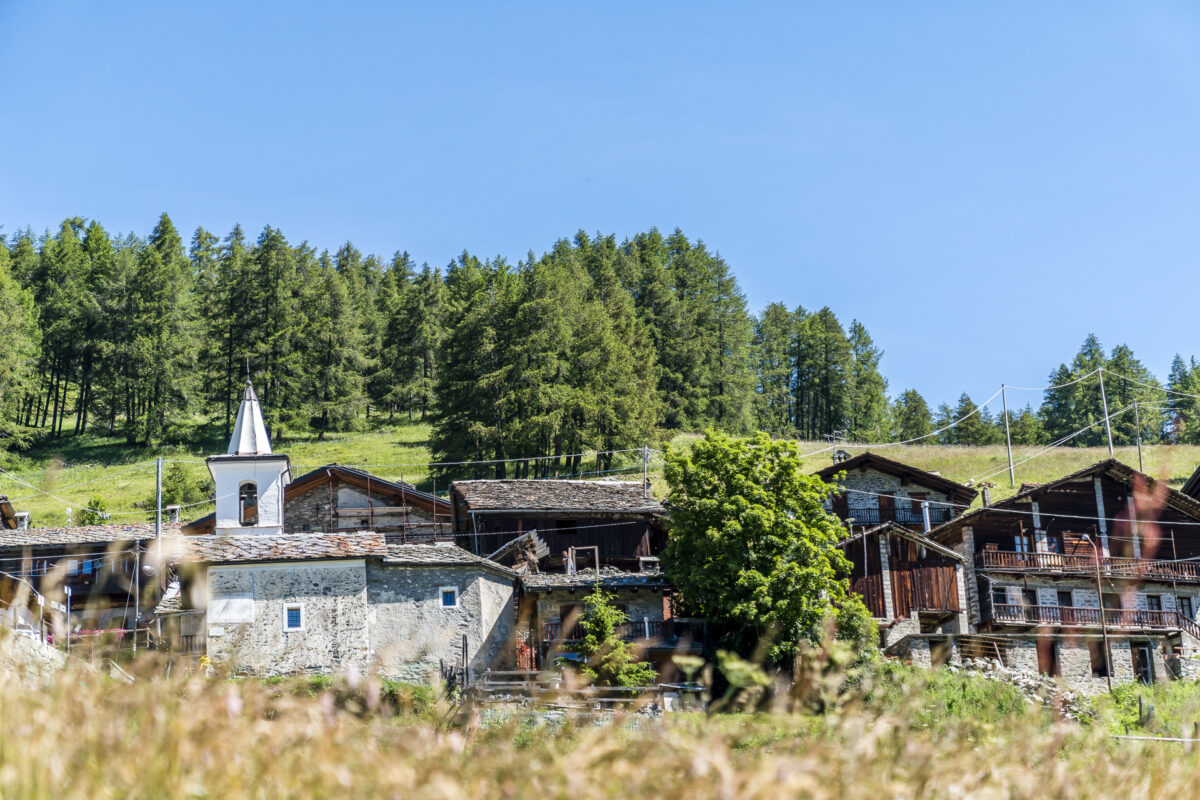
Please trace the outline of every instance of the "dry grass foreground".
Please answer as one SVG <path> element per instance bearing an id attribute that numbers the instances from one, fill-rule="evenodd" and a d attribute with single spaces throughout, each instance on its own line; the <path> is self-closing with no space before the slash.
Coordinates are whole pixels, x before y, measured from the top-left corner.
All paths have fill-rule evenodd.
<path id="1" fill-rule="evenodd" d="M 882 702 L 844 699 L 822 714 L 673 715 L 661 720 L 634 714 L 599 726 L 592 722 L 534 725 L 527 716 L 500 723 L 444 704 L 414 710 L 401 691 L 391 703 L 375 682 L 287 683 L 141 676 L 131 685 L 72 668 L 40 691 L 9 684 L 0 696 L 0 796 L 7 798 L 345 797 L 432 798 L 497 797 L 586 800 L 593 798 L 911 798 L 928 797 L 1049 798 L 1193 796 L 1200 790 L 1198 757 L 1171 743 L 1116 741 L 1100 726 L 1057 721 L 1051 713 L 1014 706 L 1004 690 L 960 683 L 950 692 L 910 678 L 880 690 Z"/>

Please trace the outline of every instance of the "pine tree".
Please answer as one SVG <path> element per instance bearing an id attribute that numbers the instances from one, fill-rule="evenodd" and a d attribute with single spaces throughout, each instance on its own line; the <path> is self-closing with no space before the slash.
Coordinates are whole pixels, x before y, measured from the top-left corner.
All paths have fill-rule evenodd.
<path id="1" fill-rule="evenodd" d="M 307 412 L 311 425 L 318 433 L 318 440 L 323 440 L 327 432 L 348 429 L 366 402 L 364 383 L 367 361 L 363 354 L 363 333 L 356 306 L 348 290 L 346 278 L 337 270 L 321 269 L 307 276 L 313 290 L 305 296 L 308 347 L 303 371 L 306 376 Z"/>
<path id="2" fill-rule="evenodd" d="M 886 395 L 887 382 L 880 373 L 878 368 L 882 353 L 875 345 L 865 327 L 859 321 L 853 320 L 849 330 L 850 366 L 848 385 L 849 397 L 849 428 L 852 436 L 859 441 L 881 441 L 886 439 L 889 425 L 888 415 L 889 407 Z"/>
<path id="3" fill-rule="evenodd" d="M 901 441 L 907 441 L 918 439 L 931 433 L 934 429 L 929 408 L 925 400 L 916 389 L 908 389 L 897 398 L 893 407 L 892 416 L 895 438 Z"/>
<path id="4" fill-rule="evenodd" d="M 796 349 L 796 317 L 781 303 L 772 303 L 766 307 L 760 317 L 754 320 L 754 357 L 757 382 L 756 393 L 756 428 L 777 435 L 788 433 L 795 429 L 793 382 L 795 373 L 794 356 Z"/>
<path id="5" fill-rule="evenodd" d="M 1193 444 L 1200 443 L 1200 364 L 1193 356 L 1187 363 L 1177 353 L 1173 360 L 1167 388 L 1173 393 L 1169 395 L 1170 418 L 1167 424 L 1166 435 L 1171 442 Z"/>
<path id="6" fill-rule="evenodd" d="M 0 329 L 0 378 L 0 448 L 24 446 L 30 440 L 29 431 L 22 423 L 22 408 L 34 389 L 34 373 L 40 340 L 37 311 L 32 294 L 24 290 L 12 275 L 10 250 L 0 241 L 0 317 L 4 322 Z"/>
<path id="7" fill-rule="evenodd" d="M 826 307 L 807 316 L 799 323 L 797 343 L 798 350 L 796 387 L 798 395 L 796 404 L 801 435 L 808 439 L 816 439 L 829 435 L 846 435 L 850 412 L 849 380 L 852 367 L 851 347 L 843 329 L 832 310 Z"/>

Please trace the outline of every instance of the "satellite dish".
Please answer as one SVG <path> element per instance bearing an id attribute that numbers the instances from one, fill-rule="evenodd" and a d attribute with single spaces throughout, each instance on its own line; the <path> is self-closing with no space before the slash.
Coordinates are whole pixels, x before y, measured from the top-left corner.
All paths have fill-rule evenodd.
<path id="1" fill-rule="evenodd" d="M 150 577 L 154 576 L 157 572 L 157 567 L 152 564 L 146 564 L 142 566 L 142 571 L 145 576 Z"/>

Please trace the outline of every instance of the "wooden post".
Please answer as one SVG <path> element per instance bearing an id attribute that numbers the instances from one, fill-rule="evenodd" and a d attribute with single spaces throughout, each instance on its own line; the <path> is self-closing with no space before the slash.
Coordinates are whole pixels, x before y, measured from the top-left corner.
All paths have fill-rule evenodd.
<path id="1" fill-rule="evenodd" d="M 1099 375 L 1099 382 L 1107 441 L 1108 452 L 1111 457 L 1113 454 L 1113 444 L 1109 414 L 1106 397 L 1103 375 L 1103 367 L 1099 367 L 1097 371 Z"/>
<path id="2" fill-rule="evenodd" d="M 1142 448 L 1142 441 L 1140 429 L 1140 417 L 1137 400 L 1133 402 L 1135 414 L 1136 440 L 1137 444 L 1139 464 L 1139 471 L 1144 472 Z"/>
<path id="3" fill-rule="evenodd" d="M 1006 386 L 1002 383 L 1002 407 L 1003 411 L 1007 453 L 1010 478 L 1010 487 L 1015 487 L 1015 473 L 1013 461 L 1011 440 L 1010 425 L 1006 399 Z"/>

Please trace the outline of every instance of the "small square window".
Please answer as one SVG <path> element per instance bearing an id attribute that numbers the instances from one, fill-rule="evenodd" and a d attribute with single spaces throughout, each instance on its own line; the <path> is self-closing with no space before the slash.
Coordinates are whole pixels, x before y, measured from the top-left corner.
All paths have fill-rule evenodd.
<path id="1" fill-rule="evenodd" d="M 440 593 L 441 606 L 445 608 L 454 608 L 458 606 L 458 589 L 455 587 L 441 587 Z"/>
<path id="2" fill-rule="evenodd" d="M 303 630 L 303 607 L 299 604 L 290 604 L 285 607 L 284 630 Z"/>

